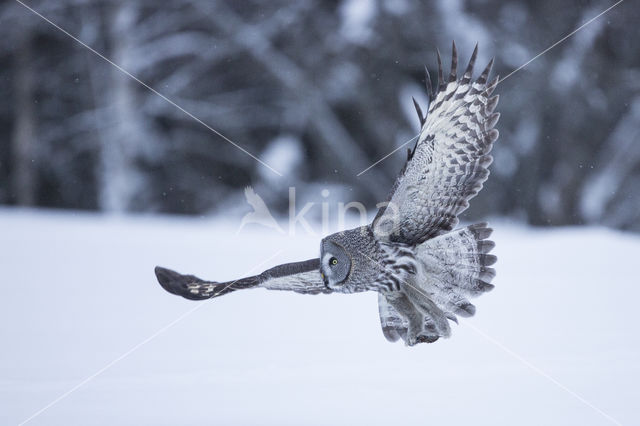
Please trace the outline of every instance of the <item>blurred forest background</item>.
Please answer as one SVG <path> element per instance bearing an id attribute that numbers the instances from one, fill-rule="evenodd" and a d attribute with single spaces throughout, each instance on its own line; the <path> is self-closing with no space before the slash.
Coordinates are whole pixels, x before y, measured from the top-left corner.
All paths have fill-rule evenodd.
<path id="1" fill-rule="evenodd" d="M 448 64 L 452 39 L 457 42 L 461 63 L 466 63 L 476 41 L 480 45 L 478 69 L 495 55 L 494 71 L 503 77 L 615 2 L 608 0 L 579 1 L 529 0 L 436 0 L 247 1 L 199 0 L 28 0 L 24 2 L 283 174 L 277 175 L 16 2 L 5 0 L 0 8 L 0 204 L 118 212 L 223 213 L 243 200 L 242 187 L 251 184 L 272 208 L 287 213 L 289 186 L 296 186 L 298 198 L 320 199 L 321 188 L 329 188 L 334 199 L 365 202 L 371 209 L 384 198 L 407 155 L 404 148 L 360 176 L 356 175 L 415 135 L 419 127 L 410 97 L 414 96 L 426 108 L 423 65 L 436 75 L 436 47 Z M 640 231 L 640 25 L 639 5 L 627 0 L 498 85 L 501 117 L 491 177 L 469 210 L 469 218 L 504 214 L 539 226 L 594 223 Z"/>

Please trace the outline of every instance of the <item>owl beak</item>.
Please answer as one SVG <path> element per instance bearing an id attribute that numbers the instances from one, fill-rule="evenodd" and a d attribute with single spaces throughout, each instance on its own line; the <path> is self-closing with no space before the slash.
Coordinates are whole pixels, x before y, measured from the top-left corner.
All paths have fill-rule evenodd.
<path id="1" fill-rule="evenodd" d="M 321 276 L 324 284 L 327 289 L 330 290 L 332 289 L 329 286 L 328 281 L 325 275 L 321 271 Z"/>

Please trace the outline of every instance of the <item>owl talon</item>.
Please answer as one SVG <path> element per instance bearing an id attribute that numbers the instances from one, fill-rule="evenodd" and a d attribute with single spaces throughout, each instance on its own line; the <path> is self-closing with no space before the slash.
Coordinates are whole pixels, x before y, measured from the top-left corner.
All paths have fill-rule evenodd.
<path id="1" fill-rule="evenodd" d="M 417 338 L 418 343 L 432 343 L 438 340 L 440 336 L 434 335 L 426 336 L 428 335 L 419 335 Z"/>
<path id="2" fill-rule="evenodd" d="M 440 336 L 434 335 L 418 335 L 416 336 L 407 336 L 406 345 L 407 346 L 411 347 L 416 345 L 420 343 L 432 343 L 438 340 Z"/>

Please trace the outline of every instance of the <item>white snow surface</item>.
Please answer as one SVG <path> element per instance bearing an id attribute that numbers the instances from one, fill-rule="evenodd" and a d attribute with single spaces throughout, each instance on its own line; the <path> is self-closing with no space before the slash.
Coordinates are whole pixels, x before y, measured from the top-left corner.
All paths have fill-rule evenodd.
<path id="1" fill-rule="evenodd" d="M 308 296 L 261 290 L 239 292 L 205 302 L 192 302 L 166 293 L 156 282 L 152 267 L 160 265 L 220 282 L 257 272 L 276 264 L 318 256 L 319 236 L 287 236 L 253 226 L 236 235 L 237 223 L 221 220 L 145 216 L 116 218 L 106 216 L 3 209 L 0 213 L 0 343 L 0 425 L 19 424 L 95 373 L 100 373 L 31 420 L 28 425 L 207 425 L 354 425 L 533 425 L 546 424 L 581 425 L 640 424 L 638 393 L 640 349 L 638 314 L 640 236 L 597 228 L 532 229 L 498 220 L 492 222 L 498 258 L 495 290 L 475 300 L 478 314 L 454 327 L 452 338 L 411 348 L 386 342 L 380 330 L 375 293 Z"/>

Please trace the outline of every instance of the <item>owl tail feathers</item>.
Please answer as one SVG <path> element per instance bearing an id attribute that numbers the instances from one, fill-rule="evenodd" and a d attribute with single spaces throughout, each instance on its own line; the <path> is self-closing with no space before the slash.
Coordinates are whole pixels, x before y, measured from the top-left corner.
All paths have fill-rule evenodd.
<path id="1" fill-rule="evenodd" d="M 178 295 L 190 300 L 204 300 L 223 295 L 239 289 L 249 288 L 258 286 L 259 280 L 255 277 L 250 277 L 235 281 L 223 283 L 208 281 L 203 280 L 193 275 L 184 275 L 172 270 L 158 266 L 155 266 L 155 272 L 156 278 L 162 287 L 168 292 L 172 294 Z"/>
<path id="2" fill-rule="evenodd" d="M 451 319 L 458 315 L 465 317 L 474 316 L 476 308 L 467 298 L 478 296 L 493 289 L 491 282 L 495 275 L 495 269 L 490 267 L 498 261 L 495 255 L 489 254 L 495 246 L 495 242 L 488 240 L 493 230 L 484 223 L 479 223 L 455 230 L 432 239 L 428 240 L 419 247 L 419 255 L 425 266 L 427 274 L 431 277 L 429 289 L 437 306 Z"/>

